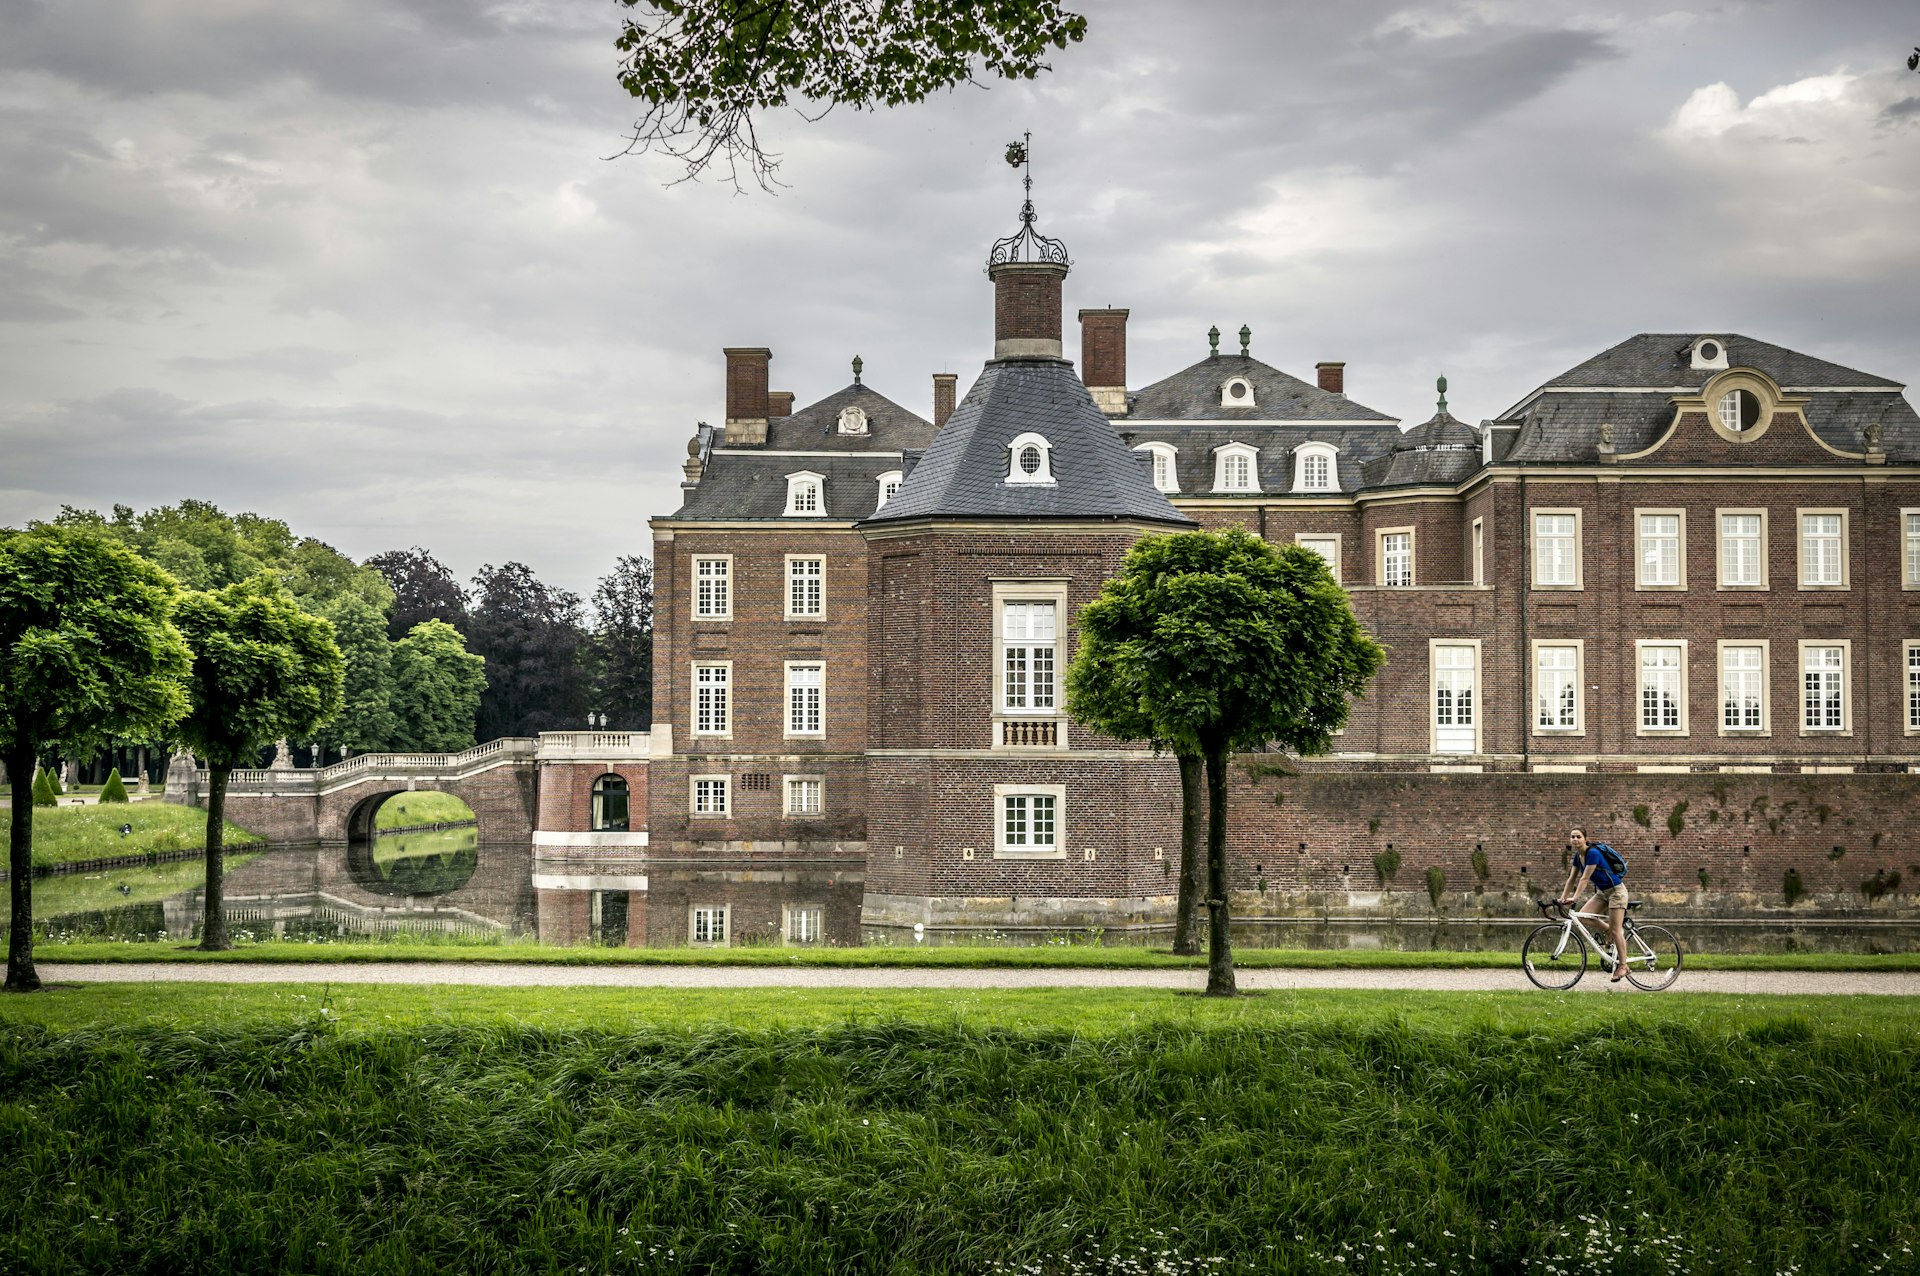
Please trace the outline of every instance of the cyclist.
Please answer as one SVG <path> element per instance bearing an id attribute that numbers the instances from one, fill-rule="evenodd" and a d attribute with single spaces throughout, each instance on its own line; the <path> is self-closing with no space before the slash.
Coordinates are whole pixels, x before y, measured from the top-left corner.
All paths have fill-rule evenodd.
<path id="1" fill-rule="evenodd" d="M 1570 907 L 1591 880 L 1596 893 L 1588 900 L 1589 904 L 1605 902 L 1607 930 L 1612 943 L 1614 957 L 1610 982 L 1619 982 L 1626 974 L 1624 922 L 1629 899 L 1622 876 L 1613 872 L 1606 855 L 1599 849 L 1603 844 L 1590 844 L 1581 828 L 1570 829 L 1570 841 L 1573 853 L 1565 885 L 1557 903 Z M 1599 912 L 1581 908 L 1580 915 L 1598 919 Z"/>

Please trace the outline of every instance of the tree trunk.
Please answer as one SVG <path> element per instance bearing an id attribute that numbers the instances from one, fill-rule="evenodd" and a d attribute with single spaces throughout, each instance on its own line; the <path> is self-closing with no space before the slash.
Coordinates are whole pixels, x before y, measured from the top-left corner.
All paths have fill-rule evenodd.
<path id="1" fill-rule="evenodd" d="M 205 891 L 202 941 L 199 947 L 205 951 L 225 951 L 230 948 L 224 917 L 224 804 L 231 767 L 210 766 L 205 844 Z"/>
<path id="2" fill-rule="evenodd" d="M 1205 754 L 1208 801 L 1207 845 L 1208 903 L 1210 920 L 1208 977 L 1206 996 L 1233 996 L 1237 994 L 1230 937 L 1230 913 L 1227 896 L 1226 833 L 1229 752 L 1224 743 L 1208 744 Z"/>
<path id="3" fill-rule="evenodd" d="M 1200 949 L 1195 930 L 1195 916 L 1199 899 L 1203 897 L 1205 879 L 1202 846 L 1206 825 L 1204 794 L 1204 760 L 1200 755 L 1178 755 L 1182 793 L 1182 828 L 1173 952 L 1178 955 L 1199 955 Z"/>
<path id="4" fill-rule="evenodd" d="M 5 990 L 24 992 L 37 990 L 41 984 L 33 961 L 32 868 L 32 831 L 34 810 L 31 788 L 37 769 L 36 750 L 30 741 L 10 749 L 6 761 L 8 774 L 13 777 L 10 817 L 10 926 Z M 23 784 L 19 777 L 29 777 Z"/>

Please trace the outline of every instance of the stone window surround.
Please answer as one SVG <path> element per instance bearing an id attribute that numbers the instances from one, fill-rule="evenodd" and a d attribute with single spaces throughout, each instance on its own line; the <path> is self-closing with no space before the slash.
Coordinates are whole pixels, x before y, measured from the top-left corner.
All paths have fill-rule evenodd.
<path id="1" fill-rule="evenodd" d="M 1905 734 L 1909 736 L 1920 735 L 1920 721 L 1916 721 L 1913 699 L 1915 690 L 1916 652 L 1920 652 L 1920 639 L 1909 639 L 1902 642 L 1903 718 L 1905 725 Z"/>
<path id="2" fill-rule="evenodd" d="M 789 554 L 784 556 L 785 572 L 785 619 L 811 621 L 824 619 L 826 611 L 826 555 L 815 553 L 811 554 Z M 814 562 L 819 564 L 819 609 L 812 612 L 799 612 L 794 609 L 794 587 L 796 580 L 796 563 Z"/>
<path id="3" fill-rule="evenodd" d="M 1768 592 L 1770 588 L 1770 569 L 1768 549 L 1770 540 L 1769 511 L 1764 507 L 1716 507 L 1715 512 L 1716 587 L 1719 591 L 1734 592 Z M 1722 520 L 1728 516 L 1756 516 L 1760 519 L 1758 557 L 1760 578 L 1758 584 L 1728 584 L 1724 548 L 1724 532 Z"/>
<path id="4" fill-rule="evenodd" d="M 783 738 L 821 739 L 826 735 L 826 722 L 827 718 L 825 664 L 823 659 L 786 660 L 783 664 Z M 819 669 L 819 729 L 794 730 L 793 725 L 794 693 L 797 688 L 794 678 L 795 669 Z"/>
<path id="5" fill-rule="evenodd" d="M 692 619 L 697 623 L 719 623 L 730 622 L 733 618 L 734 555 L 730 554 L 695 554 L 691 556 L 690 575 L 693 605 L 691 609 Z M 725 563 L 721 576 L 708 578 L 724 580 L 726 607 L 720 611 L 704 612 L 700 609 L 700 594 L 701 564 L 712 562 Z"/>
<path id="6" fill-rule="evenodd" d="M 1064 685 L 1065 663 L 1061 657 L 1067 638 L 1069 579 L 1064 577 L 991 578 L 991 712 L 992 746 L 996 751 L 1058 750 L 1067 748 L 1069 724 L 1064 708 Z M 1050 709 L 1007 709 L 1005 702 L 1005 666 L 1004 607 L 1010 602 L 1052 602 L 1055 606 L 1054 706 Z M 1050 719 L 1056 722 L 1057 740 L 1053 746 L 1003 745 L 1001 723 L 1007 719 Z"/>
<path id="7" fill-rule="evenodd" d="M 733 818 L 731 775 L 724 773 L 701 773 L 688 775 L 689 818 L 700 820 Z M 710 785 L 717 782 L 721 809 L 702 811 L 698 800 L 699 788 L 703 782 Z"/>
<path id="8" fill-rule="evenodd" d="M 1585 696 L 1585 639 L 1531 639 L 1533 666 L 1533 703 L 1529 709 L 1533 735 L 1541 737 L 1577 737 L 1586 735 Z M 1542 726 L 1539 719 L 1538 704 L 1541 683 L 1540 674 L 1540 653 L 1547 648 L 1571 648 L 1575 653 L 1573 673 L 1574 701 L 1574 724 L 1570 726 Z"/>
<path id="9" fill-rule="evenodd" d="M 1851 589 L 1850 568 L 1850 554 L 1851 510 L 1846 507 L 1797 507 L 1795 513 L 1795 537 L 1798 589 L 1804 592 L 1826 592 L 1845 591 Z M 1839 539 L 1839 584 L 1812 584 L 1807 582 L 1807 559 L 1805 549 L 1805 519 L 1809 516 L 1836 516 L 1840 518 Z"/>
<path id="10" fill-rule="evenodd" d="M 693 947 L 729 947 L 732 937 L 730 905 L 723 903 L 700 903 L 690 902 L 688 906 L 688 946 Z M 710 918 L 718 921 L 719 938 L 697 939 L 697 915 L 702 912 L 707 912 Z"/>
<path id="11" fill-rule="evenodd" d="M 995 858 L 1026 860 L 1066 860 L 1067 834 L 1066 786 L 1062 784 L 1028 783 L 1003 783 L 994 785 L 993 813 Z M 1054 815 L 1053 844 L 1050 849 L 1041 850 L 1010 848 L 1006 845 L 1006 798 L 1012 796 L 1050 796 L 1054 798 Z"/>
<path id="12" fill-rule="evenodd" d="M 1771 639 L 1722 639 L 1717 642 L 1718 653 L 1715 715 L 1719 736 L 1758 738 L 1771 736 Z M 1728 727 L 1725 721 L 1726 653 L 1729 648 L 1758 648 L 1761 654 L 1760 679 L 1760 712 L 1761 722 L 1759 727 Z"/>
<path id="13" fill-rule="evenodd" d="M 697 737 L 723 739 L 731 737 L 732 714 L 733 664 L 731 660 L 700 660 L 691 662 L 690 682 L 691 690 L 689 705 L 690 720 L 689 725 L 690 734 Z M 725 677 L 720 681 L 708 685 L 723 688 L 726 700 L 725 713 L 726 725 L 724 730 L 701 730 L 699 706 L 700 692 L 700 669 L 714 667 L 725 669 Z"/>
<path id="14" fill-rule="evenodd" d="M 1635 639 L 1633 668 L 1635 675 L 1633 708 L 1636 736 L 1680 738 L 1690 735 L 1690 646 L 1687 638 Z M 1676 648 L 1679 654 L 1677 679 L 1678 687 L 1678 726 L 1646 726 L 1644 697 L 1645 691 L 1643 652 L 1648 647 Z M 1716 706 L 1718 702 L 1718 691 L 1716 686 Z"/>
<path id="15" fill-rule="evenodd" d="M 1396 588 L 1412 587 L 1418 584 L 1417 553 L 1417 527 L 1413 525 L 1376 528 L 1374 538 L 1375 560 L 1375 582 L 1377 586 Z M 1409 579 L 1406 584 L 1389 586 L 1387 582 L 1385 540 L 1390 535 L 1407 535 L 1407 549 L 1409 572 Z"/>
<path id="16" fill-rule="evenodd" d="M 816 944 L 824 941 L 825 906 L 819 903 L 783 903 L 781 931 L 783 944 Z M 796 916 L 812 915 L 814 935 L 810 938 L 795 938 L 794 933 L 794 923 Z"/>
<path id="17" fill-rule="evenodd" d="M 1685 592 L 1688 588 L 1688 567 L 1687 512 L 1685 508 L 1637 507 L 1633 510 L 1634 587 L 1637 592 Z M 1649 517 L 1664 517 L 1677 518 L 1677 582 L 1668 584 L 1649 583 L 1644 578 L 1646 563 L 1644 552 L 1645 533 L 1642 519 Z"/>
<path id="18" fill-rule="evenodd" d="M 1328 533 L 1318 532 L 1297 532 L 1295 538 L 1296 544 L 1305 544 L 1309 542 L 1332 542 L 1332 556 L 1322 553 L 1322 559 L 1327 561 L 1330 572 L 1337 584 L 1342 580 L 1341 567 L 1343 536 L 1337 532 Z"/>
<path id="19" fill-rule="evenodd" d="M 1528 509 L 1527 513 L 1533 541 L 1533 562 L 1528 586 L 1530 591 L 1549 592 L 1579 592 L 1584 590 L 1584 511 L 1579 507 L 1547 507 L 1535 506 Z M 1572 551 L 1573 578 L 1571 583 L 1542 583 L 1539 577 L 1539 558 L 1542 538 L 1538 520 L 1544 516 L 1573 516 Z"/>
<path id="20" fill-rule="evenodd" d="M 824 773 L 797 773 L 781 775 L 782 815 L 789 818 L 818 818 L 825 814 L 826 810 Z M 819 786 L 819 808 L 813 811 L 795 811 L 792 805 L 792 786 L 797 782 L 811 782 Z"/>
<path id="21" fill-rule="evenodd" d="M 1853 733 L 1853 721 L 1851 712 L 1853 667 L 1851 638 L 1803 638 L 1798 641 L 1798 659 L 1796 663 L 1796 697 L 1799 708 L 1800 735 L 1804 737 L 1850 737 Z M 1805 684 L 1807 649 L 1835 647 L 1841 649 L 1841 725 L 1837 727 L 1811 727 L 1807 725 L 1805 713 Z"/>
<path id="22" fill-rule="evenodd" d="M 1483 518 L 1474 518 L 1470 524 L 1471 582 L 1476 587 L 1485 585 L 1485 527 Z"/>
<path id="23" fill-rule="evenodd" d="M 1483 640 L 1476 638 L 1450 638 L 1429 638 L 1429 683 L 1427 695 L 1427 715 L 1429 726 L 1429 752 L 1436 757 L 1444 753 L 1439 747 L 1439 724 L 1435 691 L 1439 669 L 1438 652 L 1441 647 L 1467 647 L 1473 650 L 1473 680 L 1471 688 L 1475 748 L 1470 754 L 1446 751 L 1445 757 L 1477 757 L 1483 750 L 1485 725 L 1483 707 L 1484 654 Z"/>

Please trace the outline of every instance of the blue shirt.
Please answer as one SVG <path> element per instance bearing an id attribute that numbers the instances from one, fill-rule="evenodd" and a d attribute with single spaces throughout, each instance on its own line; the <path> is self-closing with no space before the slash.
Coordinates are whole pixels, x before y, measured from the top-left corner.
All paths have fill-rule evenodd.
<path id="1" fill-rule="evenodd" d="M 1601 890 L 1608 890 L 1622 883 L 1623 877 L 1612 872 L 1605 857 L 1598 849 L 1598 844 L 1590 844 L 1578 864 L 1594 866 L 1594 870 L 1591 880 L 1594 886 Z"/>

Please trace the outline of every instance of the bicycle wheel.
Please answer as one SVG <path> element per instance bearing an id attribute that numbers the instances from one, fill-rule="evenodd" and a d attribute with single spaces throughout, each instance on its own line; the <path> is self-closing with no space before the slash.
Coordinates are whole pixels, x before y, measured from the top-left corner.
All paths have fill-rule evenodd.
<path id="1" fill-rule="evenodd" d="M 1530 933 L 1523 947 L 1523 968 L 1529 979 L 1538 987 L 1549 990 L 1564 990 L 1572 988 L 1586 971 L 1587 955 L 1585 946 L 1562 925 L 1539 926 Z M 1564 938 L 1566 951 L 1558 951 Z"/>
<path id="2" fill-rule="evenodd" d="M 1627 937 L 1630 954 L 1627 963 L 1626 978 L 1638 988 L 1649 991 L 1664 990 L 1676 980 L 1683 963 L 1683 954 L 1676 937 L 1664 928 L 1656 926 L 1634 927 Z"/>

